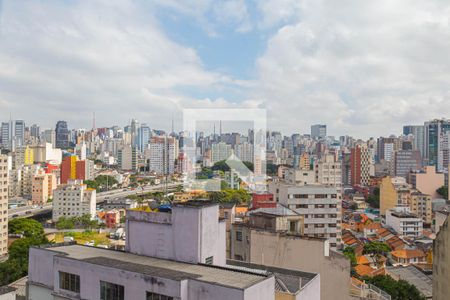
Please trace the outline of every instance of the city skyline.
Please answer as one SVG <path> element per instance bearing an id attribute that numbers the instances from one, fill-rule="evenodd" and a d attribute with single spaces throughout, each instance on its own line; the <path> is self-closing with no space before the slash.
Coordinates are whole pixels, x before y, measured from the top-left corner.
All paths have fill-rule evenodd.
<path id="1" fill-rule="evenodd" d="M 337 136 L 346 134 L 362 137 L 389 135 L 392 128 L 401 129 L 401 125 L 450 115 L 450 109 L 447 104 L 450 78 L 446 75 L 449 66 L 445 59 L 449 49 L 447 15 L 450 5 L 443 1 L 428 3 L 401 1 L 374 4 L 357 1 L 337 5 L 332 1 L 228 1 L 217 3 L 210 1 L 195 1 L 189 4 L 176 0 L 100 3 L 52 2 L 24 3 L 4 0 L 0 9 L 1 27 L 0 61 L 1 65 L 0 119 L 7 120 L 10 113 L 17 118 L 38 121 L 39 115 L 49 119 L 65 119 L 76 128 L 90 123 L 92 111 L 97 111 L 97 126 L 106 126 L 112 119 L 125 124 L 129 115 L 151 122 L 155 128 L 170 128 L 171 116 L 180 121 L 182 108 L 260 107 L 268 109 L 268 128 L 287 133 L 309 131 L 309 124 L 322 123 L 329 125 L 330 134 Z"/>

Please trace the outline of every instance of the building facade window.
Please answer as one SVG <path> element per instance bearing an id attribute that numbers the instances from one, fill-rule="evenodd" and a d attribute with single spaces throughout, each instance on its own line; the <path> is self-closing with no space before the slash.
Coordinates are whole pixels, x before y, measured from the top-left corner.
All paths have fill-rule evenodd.
<path id="1" fill-rule="evenodd" d="M 242 232 L 240 231 L 236 231 L 236 240 L 238 241 L 242 241 Z"/>
<path id="2" fill-rule="evenodd" d="M 173 297 L 166 296 L 164 295 L 151 292 L 147 292 L 146 295 L 146 300 L 173 300 Z"/>
<path id="3" fill-rule="evenodd" d="M 63 272 L 60 271 L 59 274 L 60 289 L 61 289 L 77 293 L 80 293 L 80 277 L 79 275 Z"/>
<path id="4" fill-rule="evenodd" d="M 209 264 L 212 265 L 213 263 L 213 256 L 209 256 L 211 257 L 207 257 L 205 260 L 205 264 Z"/>
<path id="5" fill-rule="evenodd" d="M 100 300 L 124 300 L 124 286 L 112 283 L 101 281 L 100 282 Z"/>

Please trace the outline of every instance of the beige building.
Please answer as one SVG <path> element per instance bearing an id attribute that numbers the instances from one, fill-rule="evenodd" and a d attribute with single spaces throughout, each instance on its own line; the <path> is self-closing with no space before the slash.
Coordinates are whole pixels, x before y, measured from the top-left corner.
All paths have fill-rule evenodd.
<path id="1" fill-rule="evenodd" d="M 441 227 L 434 241 L 433 248 L 433 300 L 447 300 L 450 294 L 449 273 L 450 275 L 450 257 L 449 253 L 450 245 L 450 233 L 449 220 L 448 218 Z"/>
<path id="2" fill-rule="evenodd" d="M 417 216 L 422 218 L 424 223 L 429 224 L 431 224 L 433 220 L 432 209 L 432 205 L 431 196 L 426 194 L 424 194 L 418 191 L 412 191 L 411 196 L 410 211 Z"/>
<path id="3" fill-rule="evenodd" d="M 411 195 L 410 196 L 411 186 L 407 184 L 405 178 L 399 177 L 391 177 L 387 176 L 382 179 L 380 187 L 380 214 L 384 216 L 386 215 L 386 211 L 394 208 L 398 206 L 402 206 L 406 207 L 409 206 Z"/>
<path id="4" fill-rule="evenodd" d="M 351 299 L 349 287 L 350 283 L 350 262 L 342 255 L 329 249 L 329 242 L 321 238 L 311 238 L 285 233 L 275 232 L 258 228 L 253 228 L 246 224 L 235 224 L 232 229 L 231 236 L 232 254 L 234 259 L 246 261 L 251 263 L 295 270 L 301 270 L 307 272 L 314 272 L 320 274 L 320 292 L 322 300 L 344 300 Z"/>
<path id="5" fill-rule="evenodd" d="M 4 155 L 0 155 L 0 257 L 6 255 L 8 250 L 8 187 L 9 183 L 8 176 L 8 158 Z"/>
<path id="6" fill-rule="evenodd" d="M 327 186 L 331 186 L 336 188 L 339 194 L 342 194 L 342 163 L 336 160 L 334 155 L 328 154 L 323 156 L 320 160 L 316 162 L 314 167 L 315 173 L 316 178 L 315 179 L 317 183 Z"/>
<path id="7" fill-rule="evenodd" d="M 423 171 L 419 172 L 411 173 L 409 179 L 414 188 L 420 191 L 421 193 L 430 195 L 431 199 L 442 198 L 437 192 L 436 190 L 445 185 L 445 173 L 437 173 L 435 166 L 426 166 Z"/>
<path id="8" fill-rule="evenodd" d="M 33 176 L 32 181 L 32 203 L 38 205 L 46 203 L 50 199 L 52 198 L 53 194 L 53 190 L 56 189 L 56 177 L 52 174 L 46 174 L 41 168 L 37 174 Z"/>

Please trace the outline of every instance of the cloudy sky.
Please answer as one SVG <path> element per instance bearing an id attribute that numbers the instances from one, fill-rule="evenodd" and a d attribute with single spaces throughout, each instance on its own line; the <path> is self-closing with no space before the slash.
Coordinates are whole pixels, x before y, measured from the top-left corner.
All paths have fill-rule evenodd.
<path id="1" fill-rule="evenodd" d="M 268 108 L 268 127 L 289 134 L 295 132 L 306 133 L 312 123 L 326 123 L 332 135 L 350 134 L 359 137 L 386 135 L 401 132 L 402 124 L 419 123 L 431 118 L 450 117 L 450 2 L 446 0 L 366 0 L 224 0 L 72 1 L 29 1 L 0 1 L 0 120 L 7 120 L 10 116 L 50 128 L 59 119 L 66 119 L 71 127 L 91 128 L 92 112 L 96 113 L 97 126 L 126 125 L 132 117 L 155 128 L 170 128 L 172 114 L 177 128 L 181 129 L 181 112 L 183 108 L 240 108 L 249 107 Z"/>

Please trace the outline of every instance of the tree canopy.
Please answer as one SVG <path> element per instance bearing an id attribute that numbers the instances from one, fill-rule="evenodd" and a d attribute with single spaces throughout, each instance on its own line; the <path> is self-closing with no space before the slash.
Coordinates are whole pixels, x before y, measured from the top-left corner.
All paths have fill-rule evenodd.
<path id="1" fill-rule="evenodd" d="M 364 244 L 363 252 L 364 254 L 381 255 L 383 254 L 391 251 L 390 247 L 386 244 L 387 243 L 376 241 L 372 241 L 374 242 L 371 242 Z"/>
<path id="2" fill-rule="evenodd" d="M 218 191 L 209 193 L 209 199 L 212 201 L 220 203 L 247 203 L 251 200 L 251 195 L 245 190 L 241 189 L 237 190 L 229 189 Z"/>
<path id="3" fill-rule="evenodd" d="M 364 279 L 365 281 L 374 285 L 381 289 L 390 295 L 392 300 L 425 300 L 425 298 L 415 286 L 410 284 L 406 281 L 402 280 L 397 281 L 388 275 L 379 275 L 372 277 L 365 277 Z"/>
<path id="4" fill-rule="evenodd" d="M 99 175 L 93 180 L 85 180 L 84 183 L 90 188 L 96 189 L 97 191 L 101 191 L 109 188 L 117 184 L 118 184 L 118 182 L 113 176 L 103 175 Z"/>
<path id="5" fill-rule="evenodd" d="M 26 237 L 41 236 L 44 234 L 44 230 L 42 224 L 35 220 L 27 218 L 17 218 L 17 219 L 10 220 L 8 225 L 9 233 L 14 234 L 22 234 Z"/>

